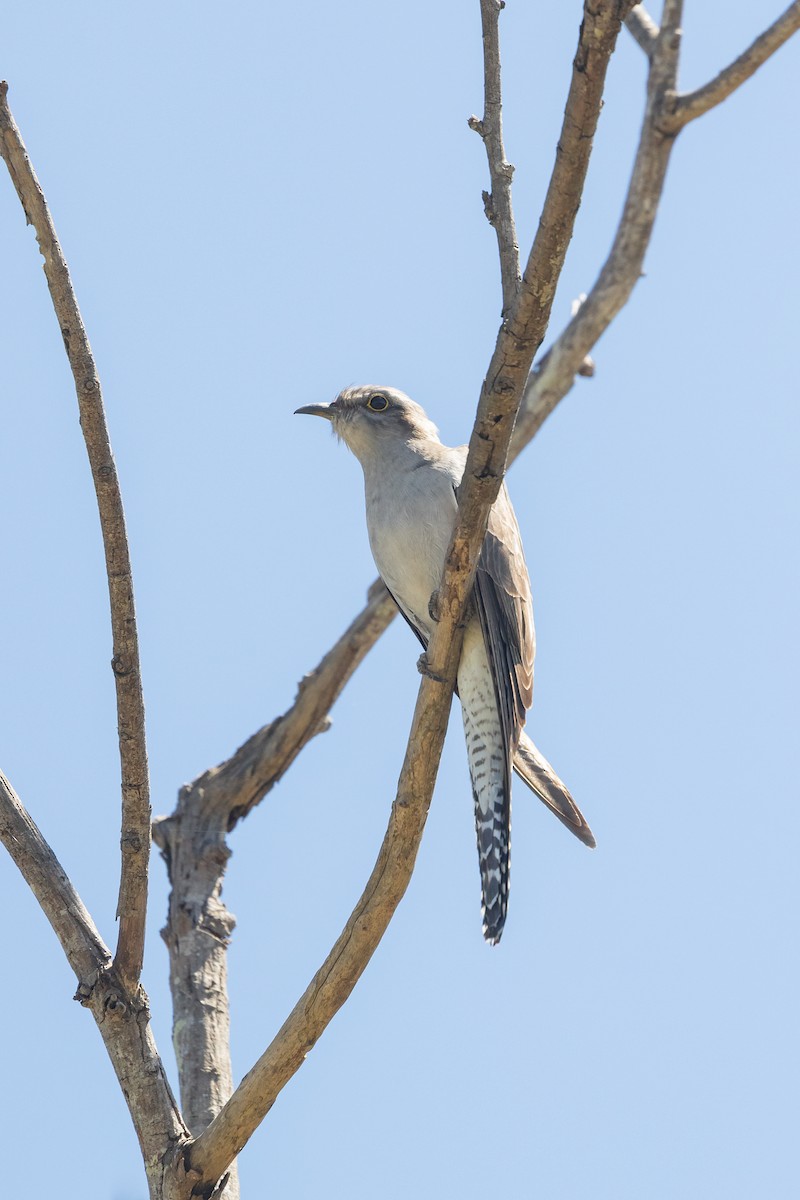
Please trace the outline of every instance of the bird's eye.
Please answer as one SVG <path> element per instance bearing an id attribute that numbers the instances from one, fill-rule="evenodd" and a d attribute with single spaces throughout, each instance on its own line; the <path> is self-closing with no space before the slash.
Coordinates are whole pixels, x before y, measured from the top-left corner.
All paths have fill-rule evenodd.
<path id="1" fill-rule="evenodd" d="M 379 393 L 375 393 L 370 396 L 367 401 L 367 408 L 375 412 L 384 412 L 389 406 L 389 401 L 385 396 Z"/>

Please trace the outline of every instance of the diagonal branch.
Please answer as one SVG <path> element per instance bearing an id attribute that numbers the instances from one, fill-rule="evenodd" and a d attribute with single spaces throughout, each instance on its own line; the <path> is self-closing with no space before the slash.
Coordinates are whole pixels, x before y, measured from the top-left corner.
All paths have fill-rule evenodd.
<path id="1" fill-rule="evenodd" d="M 429 675 L 422 680 L 403 766 L 385 838 L 373 873 L 340 938 L 268 1049 L 205 1132 L 188 1148 L 187 1160 L 205 1181 L 215 1181 L 238 1153 L 354 987 L 379 942 L 408 885 L 427 816 L 447 724 L 463 630 L 461 623 L 490 509 L 501 486 L 514 420 L 532 358 L 543 338 L 555 289 L 580 199 L 582 181 L 599 112 L 606 70 L 627 6 L 606 3 L 591 12 L 586 4 L 559 150 L 536 241 L 532 249 L 517 302 L 500 332 L 481 396 L 459 499 L 459 514 L 438 596 L 439 620 L 428 650 Z M 568 176 L 576 163 L 584 170 L 578 182 Z"/>
<path id="2" fill-rule="evenodd" d="M 562 334 L 556 340 L 543 361 L 528 379 L 511 451 L 514 458 L 532 438 L 558 403 L 570 390 L 581 363 L 614 318 L 624 306 L 641 274 L 645 254 L 651 238 L 671 152 L 675 143 L 674 137 L 663 132 L 665 114 L 673 104 L 679 52 L 681 4 L 675 0 L 665 4 L 662 26 L 651 56 L 647 88 L 647 105 L 632 175 L 621 217 L 611 251 L 593 288 Z"/>
<path id="3" fill-rule="evenodd" d="M 503 139 L 501 75 L 499 40 L 499 15 L 505 0 L 480 0 L 483 43 L 484 71 L 484 115 L 482 119 L 473 116 L 468 119 L 469 126 L 482 137 L 486 151 L 490 174 L 491 192 L 482 192 L 486 218 L 496 231 L 500 261 L 503 304 L 503 316 L 508 315 L 518 294 L 521 281 L 519 251 L 512 206 L 511 185 L 514 168 L 506 159 Z"/>
<path id="4" fill-rule="evenodd" d="M 523 277 L 524 303 L 540 310 L 536 325 L 542 330 L 535 351 L 543 338 L 548 323 L 556 286 L 560 276 L 581 198 L 601 105 L 607 65 L 616 41 L 616 30 L 632 7 L 631 3 L 601 4 L 594 13 L 587 2 L 573 69 L 572 79 L 557 149 L 557 154 L 536 236 Z M 608 32 L 611 24 L 614 28 L 613 36 Z"/>
<path id="5" fill-rule="evenodd" d="M 0 838 L 32 891 L 54 931 L 81 986 L 93 985 L 100 973 L 110 965 L 111 956 L 82 901 L 52 850 L 23 806 L 8 780 L 0 772 Z"/>
<path id="6" fill-rule="evenodd" d="M 115 964 L 127 986 L 134 987 L 140 978 L 144 945 L 150 830 L 150 811 L 144 711 L 130 559 L 122 502 L 106 421 L 99 378 L 66 263 L 46 201 L 7 102 L 8 85 L 3 81 L 0 85 L 0 149 L 25 212 L 27 222 L 33 225 L 44 262 L 45 274 L 76 386 L 82 428 L 94 482 L 104 545 L 110 602 L 113 643 L 112 665 L 116 687 L 122 789 L 121 878 L 118 911 L 120 926 Z"/>
<path id="7" fill-rule="evenodd" d="M 193 807 L 202 802 L 204 815 L 213 810 L 224 816 L 225 830 L 229 831 L 254 808 L 280 779 L 308 742 L 318 733 L 329 728 L 329 711 L 371 647 L 397 614 L 396 604 L 379 578 L 369 589 L 367 604 L 316 667 L 300 681 L 295 701 L 288 711 L 253 734 L 229 759 L 199 776 L 190 786 L 196 797 Z M 162 822 L 156 822 L 157 832 Z"/>
<path id="8" fill-rule="evenodd" d="M 784 13 L 737 58 L 707 84 L 689 93 L 679 95 L 676 109 L 665 127 L 676 132 L 723 101 L 754 74 L 800 27 L 800 0 L 795 0 Z"/>

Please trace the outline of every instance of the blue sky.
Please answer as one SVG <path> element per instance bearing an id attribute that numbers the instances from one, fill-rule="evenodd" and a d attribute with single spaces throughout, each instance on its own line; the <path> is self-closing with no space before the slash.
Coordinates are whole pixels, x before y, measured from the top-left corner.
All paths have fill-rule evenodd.
<path id="1" fill-rule="evenodd" d="M 800 42 L 791 43 L 727 104 L 685 131 L 675 151 L 644 279 L 596 351 L 597 377 L 579 382 L 508 476 L 533 580 L 539 652 L 531 733 L 574 792 L 599 840 L 590 854 L 519 787 L 515 791 L 511 911 L 501 947 L 483 946 L 467 761 L 456 713 L 415 875 L 394 923 L 357 989 L 241 1157 L 243 1195 L 382 1197 L 554 1196 L 562 1200 L 789 1197 L 795 1180 L 796 1071 L 798 433 L 796 345 L 797 159 L 791 110 Z M 151 4 L 135 6 L 23 4 L 6 14 L 0 72 L 55 218 L 100 369 L 125 500 L 136 575 L 155 812 L 171 810 L 178 786 L 221 759 L 291 702 L 297 684 L 349 622 L 372 578 L 358 465 L 324 428 L 291 413 L 356 381 L 395 384 L 421 402 L 451 445 L 466 440 L 500 316 L 495 239 L 483 216 L 484 150 L 465 119 L 482 108 L 480 21 L 475 4 Z M 99 533 L 72 386 L 31 233 L 8 180 L 0 188 L 3 273 L 0 369 L 4 430 L 0 613 L 0 763 L 69 872 L 107 941 L 114 940 L 119 815 L 111 650 Z M 371 869 L 388 816 L 418 685 L 416 641 L 396 621 L 334 709 L 334 723 L 233 837 L 224 897 L 239 921 L 229 957 L 237 1079 L 266 1045 L 338 934 Z M 135 1138 L 91 1018 L 71 1001 L 73 979 L 53 935 L 11 864 L 0 859 L 0 897 L 8 914 L 3 1117 L 6 1191 L 44 1200 L 51 1182 L 28 1176 L 23 1149 L 45 1156 L 77 1197 L 138 1200 L 146 1194 Z M 529 6 L 513 0 L 502 18 L 506 135 L 520 239 L 527 252 L 553 159 L 581 5 Z M 598 273 L 619 215 L 643 105 L 644 58 L 626 35 L 613 62 L 588 184 L 554 312 L 554 332 Z M 702 84 L 779 12 L 777 4 L 687 3 L 682 85 Z M 167 881 L 155 857 L 145 976 L 158 1044 L 172 1071 L 164 923 Z"/>

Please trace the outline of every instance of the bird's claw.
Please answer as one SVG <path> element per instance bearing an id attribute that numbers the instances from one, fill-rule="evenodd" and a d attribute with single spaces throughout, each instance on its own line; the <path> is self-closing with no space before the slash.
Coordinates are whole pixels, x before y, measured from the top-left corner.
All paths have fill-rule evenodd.
<path id="1" fill-rule="evenodd" d="M 441 683 L 445 682 L 444 678 L 431 670 L 428 661 L 427 653 L 423 652 L 419 657 L 417 661 L 417 668 L 420 674 L 437 682 Z"/>

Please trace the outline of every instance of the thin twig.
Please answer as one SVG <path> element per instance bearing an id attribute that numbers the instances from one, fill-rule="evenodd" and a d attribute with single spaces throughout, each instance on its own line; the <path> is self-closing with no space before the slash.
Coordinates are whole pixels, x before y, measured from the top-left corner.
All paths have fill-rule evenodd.
<path id="1" fill-rule="evenodd" d="M 500 261 L 504 317 L 510 312 L 518 294 L 521 280 L 519 250 L 512 207 L 511 186 L 514 168 L 506 159 L 503 139 L 501 73 L 499 42 L 499 15 L 504 6 L 504 0 L 480 0 L 483 44 L 484 72 L 484 115 L 482 119 L 473 116 L 468 119 L 469 126 L 482 137 L 486 151 L 490 173 L 491 191 L 482 192 L 486 217 L 496 232 Z"/>
<path id="2" fill-rule="evenodd" d="M 800 27 L 800 0 L 795 0 L 784 13 L 737 58 L 707 84 L 689 93 L 678 95 L 676 109 L 668 120 L 665 128 L 675 132 L 721 103 L 754 74 Z"/>
<path id="3" fill-rule="evenodd" d="M 463 630 L 461 623 L 490 508 L 500 488 L 516 412 L 533 354 L 543 338 L 556 282 L 580 198 L 580 190 L 566 180 L 556 189 L 551 181 L 539 234 L 532 250 L 517 303 L 501 330 L 482 392 L 459 498 L 459 517 L 448 554 L 439 595 L 439 619 L 427 653 L 431 674 L 422 679 L 406 754 L 385 838 L 373 873 L 340 938 L 267 1051 L 236 1090 L 215 1120 L 188 1150 L 188 1162 L 207 1181 L 215 1180 L 236 1156 L 342 1004 L 346 1001 L 378 944 L 408 884 L 426 820 L 448 718 Z M 560 181 L 563 160 L 583 162 L 574 141 L 591 144 L 601 101 L 605 74 L 624 13 L 609 3 L 593 14 L 586 7 L 554 176 Z"/>
<path id="4" fill-rule="evenodd" d="M 651 57 L 659 31 L 658 25 L 650 16 L 642 4 L 637 4 L 627 16 L 625 23 L 627 28 L 649 59 Z"/>
<path id="5" fill-rule="evenodd" d="M 110 602 L 113 643 L 112 665 L 116 686 L 122 793 L 121 876 L 118 910 L 120 925 L 115 964 L 127 987 L 134 989 L 140 978 L 144 946 L 150 831 L 150 811 L 144 711 L 130 559 L 122 502 L 105 416 L 99 377 L 71 282 L 69 272 L 46 201 L 7 102 L 8 85 L 0 82 L 0 150 L 10 173 L 29 224 L 33 225 L 44 262 L 45 274 L 75 383 L 82 427 L 96 492 L 104 547 Z"/>

